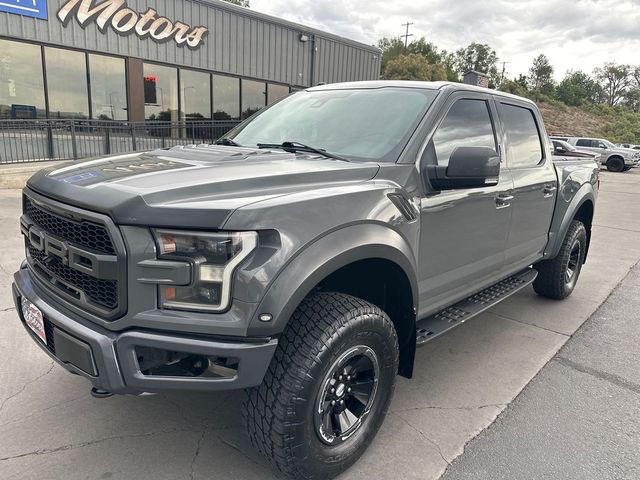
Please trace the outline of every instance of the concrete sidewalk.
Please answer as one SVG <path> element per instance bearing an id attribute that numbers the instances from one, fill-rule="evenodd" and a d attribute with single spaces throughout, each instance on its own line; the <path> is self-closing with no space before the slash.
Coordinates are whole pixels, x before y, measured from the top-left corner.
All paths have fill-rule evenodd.
<path id="1" fill-rule="evenodd" d="M 505 479 L 558 478 L 603 480 L 610 479 L 640 479 L 640 337 L 640 266 L 636 268 L 606 302 L 498 418 L 494 424 L 469 444 L 464 454 L 450 466 L 443 478 L 447 480 L 468 479 Z"/>
<path id="2" fill-rule="evenodd" d="M 240 402 L 243 393 L 213 394 L 179 393 L 142 397 L 115 397 L 100 401 L 89 396 L 89 383 L 54 365 L 23 330 L 12 307 L 10 296 L 11 273 L 17 269 L 24 255 L 18 224 L 21 192 L 15 190 L 0 191 L 0 364 L 0 477 L 4 479 L 197 479 L 273 479 L 263 460 L 253 452 L 241 426 Z M 529 288 L 418 351 L 415 379 L 399 379 L 389 415 L 371 448 L 340 480 L 369 479 L 436 479 L 464 449 L 467 442 L 490 425 L 609 295 L 640 258 L 640 168 L 624 174 L 603 173 L 590 256 L 574 295 L 561 303 L 537 297 Z"/>

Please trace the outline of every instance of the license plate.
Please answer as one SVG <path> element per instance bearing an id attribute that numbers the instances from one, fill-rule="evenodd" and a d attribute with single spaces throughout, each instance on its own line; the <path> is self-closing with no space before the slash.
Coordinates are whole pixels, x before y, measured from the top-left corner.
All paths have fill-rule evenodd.
<path id="1" fill-rule="evenodd" d="M 33 304 L 24 298 L 22 298 L 21 302 L 23 315 L 26 323 L 31 330 L 46 344 L 46 336 L 42 312 Z"/>

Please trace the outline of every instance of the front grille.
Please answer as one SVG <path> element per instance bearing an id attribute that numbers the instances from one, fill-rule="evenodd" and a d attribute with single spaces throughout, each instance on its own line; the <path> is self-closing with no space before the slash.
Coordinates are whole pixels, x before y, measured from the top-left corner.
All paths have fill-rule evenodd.
<path id="1" fill-rule="evenodd" d="M 40 207 L 34 203 L 27 197 L 25 197 L 24 212 L 31 220 L 35 224 L 47 232 L 55 235 L 71 243 L 88 248 L 101 253 L 113 255 L 116 252 L 109 234 L 105 227 L 92 222 L 84 221 L 76 221 L 59 216 Z"/>
<path id="2" fill-rule="evenodd" d="M 69 305 L 109 321 L 119 318 L 126 310 L 127 299 L 126 288 L 126 253 L 119 232 L 108 217 L 49 200 L 34 193 L 26 193 L 23 198 L 24 215 L 21 219 L 21 230 L 24 236 L 28 263 L 34 277 L 42 288 L 49 290 Z"/>
<path id="3" fill-rule="evenodd" d="M 117 308 L 118 304 L 118 282 L 114 280 L 108 280 L 98 279 L 64 265 L 58 257 L 52 256 L 45 258 L 46 254 L 27 244 L 29 254 L 38 267 L 46 274 L 51 274 L 58 279 L 70 286 L 72 288 L 60 286 L 66 290 L 68 294 L 74 295 L 74 287 L 76 287 L 88 297 L 92 302 L 102 306 L 110 310 Z M 75 292 L 75 296 L 80 300 L 79 292 Z"/>

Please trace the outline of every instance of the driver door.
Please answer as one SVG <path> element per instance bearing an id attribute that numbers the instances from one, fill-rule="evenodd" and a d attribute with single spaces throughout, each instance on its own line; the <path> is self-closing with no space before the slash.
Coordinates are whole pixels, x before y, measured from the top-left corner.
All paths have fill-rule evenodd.
<path id="1" fill-rule="evenodd" d="M 501 153 L 501 166 L 498 184 L 494 186 L 427 192 L 421 199 L 421 225 L 419 258 L 420 318 L 428 315 L 473 293 L 498 280 L 505 261 L 505 249 L 511 222 L 512 209 L 510 203 L 513 187 L 512 176 Z M 430 138 L 421 161 L 433 165 L 447 165 L 453 151 L 459 147 L 489 147 L 500 153 L 501 131 L 496 126 L 498 117 L 494 101 L 490 95 L 461 92 L 450 98 L 443 117 Z"/>

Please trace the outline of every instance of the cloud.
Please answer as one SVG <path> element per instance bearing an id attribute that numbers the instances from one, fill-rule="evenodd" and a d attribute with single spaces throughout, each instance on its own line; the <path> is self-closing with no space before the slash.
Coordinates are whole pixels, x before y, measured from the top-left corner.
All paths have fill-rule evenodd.
<path id="1" fill-rule="evenodd" d="M 620 63 L 640 64 L 640 56 L 636 53 L 640 47 L 640 0 L 539 0 L 534 2 L 521 0 L 482 2 L 475 0 L 386 0 L 251 0 L 252 8 L 258 11 L 304 24 L 369 44 L 375 44 L 383 36 L 398 36 L 404 33 L 402 24 L 408 21 L 414 23 L 411 28 L 414 38 L 425 37 L 443 49 L 453 51 L 474 41 L 489 44 L 496 50 L 501 61 L 507 62 L 507 73 L 512 76 L 527 72 L 535 56 L 543 52 L 552 60 L 557 78 L 561 78 L 567 70 L 583 70 L 588 72 L 608 61 Z"/>

